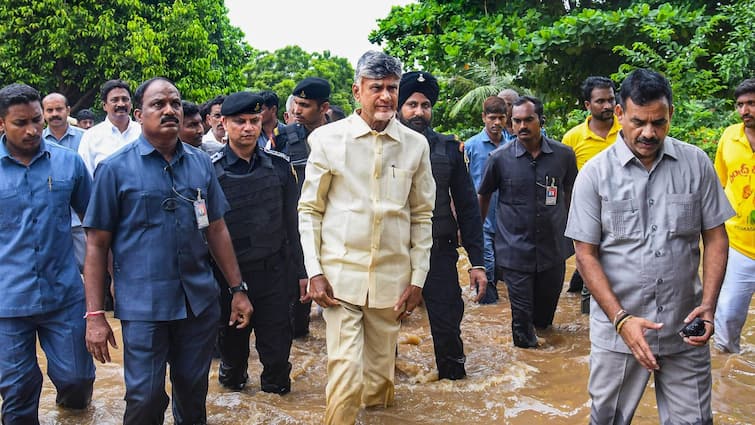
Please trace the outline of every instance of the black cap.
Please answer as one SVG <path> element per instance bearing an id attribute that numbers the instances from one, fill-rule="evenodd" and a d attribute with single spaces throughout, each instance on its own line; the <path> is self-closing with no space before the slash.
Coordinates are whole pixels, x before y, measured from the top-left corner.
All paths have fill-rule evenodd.
<path id="1" fill-rule="evenodd" d="M 224 116 L 238 115 L 243 113 L 248 114 L 258 114 L 262 112 L 263 98 L 258 94 L 246 91 L 242 91 L 233 93 L 226 97 L 221 106 L 221 114 Z"/>
<path id="2" fill-rule="evenodd" d="M 399 85 L 398 104 L 399 109 L 411 95 L 416 92 L 420 92 L 426 96 L 433 106 L 437 100 L 439 95 L 439 86 L 436 78 L 429 73 L 421 71 L 413 71 L 403 74 Z"/>
<path id="3" fill-rule="evenodd" d="M 316 77 L 308 77 L 297 84 L 292 93 L 294 96 L 306 99 L 328 100 L 331 92 L 330 84 L 324 79 Z"/>

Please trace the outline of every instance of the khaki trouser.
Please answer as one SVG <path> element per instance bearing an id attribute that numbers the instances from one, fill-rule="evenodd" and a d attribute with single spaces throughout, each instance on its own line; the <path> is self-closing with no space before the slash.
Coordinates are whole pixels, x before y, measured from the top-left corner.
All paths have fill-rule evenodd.
<path id="1" fill-rule="evenodd" d="M 390 406 L 394 399 L 394 375 L 396 343 L 400 324 L 396 319 L 398 314 L 392 308 L 376 309 L 353 305 L 340 300 L 341 305 L 328 308 L 323 311 L 323 317 L 326 323 L 326 335 L 328 355 L 328 381 L 326 389 L 326 409 L 324 423 L 330 425 L 354 424 L 361 404 L 368 406 Z"/>

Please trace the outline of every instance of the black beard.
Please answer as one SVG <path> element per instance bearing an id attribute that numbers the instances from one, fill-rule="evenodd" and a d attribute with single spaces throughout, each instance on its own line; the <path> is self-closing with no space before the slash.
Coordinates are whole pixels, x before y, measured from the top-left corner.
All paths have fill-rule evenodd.
<path id="1" fill-rule="evenodd" d="M 400 120 L 403 124 L 415 131 L 421 133 L 425 133 L 426 129 L 430 127 L 430 122 L 420 117 L 416 117 L 408 120 L 401 118 Z"/>

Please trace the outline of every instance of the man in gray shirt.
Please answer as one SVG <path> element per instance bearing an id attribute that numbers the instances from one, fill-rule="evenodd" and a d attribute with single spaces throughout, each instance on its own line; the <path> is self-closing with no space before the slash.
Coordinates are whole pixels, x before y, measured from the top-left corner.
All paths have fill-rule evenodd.
<path id="1" fill-rule="evenodd" d="M 728 240 L 723 224 L 734 213 L 719 184 L 710 160 L 701 149 L 667 136 L 673 111 L 671 88 L 667 80 L 656 72 L 638 68 L 622 82 L 616 114 L 623 128 L 615 143 L 588 162 L 577 176 L 565 235 L 574 240 L 578 268 L 593 297 L 590 313 L 591 348 L 589 390 L 592 400 L 590 424 L 629 424 L 652 372 L 654 377 L 660 423 L 712 424 L 710 356 L 708 341 L 712 334 L 715 308 L 726 265 Z M 678 331 L 697 318 L 702 319 L 698 333 L 683 337 Z M 701 235 L 704 247 L 702 287 L 698 274 Z"/>

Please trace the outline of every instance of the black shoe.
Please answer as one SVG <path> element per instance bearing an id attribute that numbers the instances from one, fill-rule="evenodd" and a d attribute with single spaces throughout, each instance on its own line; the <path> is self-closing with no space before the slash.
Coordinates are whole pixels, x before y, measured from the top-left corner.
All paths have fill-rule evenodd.
<path id="1" fill-rule="evenodd" d="M 523 348 L 534 348 L 538 347 L 538 343 L 537 336 L 534 329 L 534 326 L 530 325 L 528 330 L 521 329 L 513 330 L 512 336 L 513 342 L 516 347 Z"/>
<path id="2" fill-rule="evenodd" d="M 233 391 L 239 391 L 243 390 L 248 380 L 248 375 L 245 370 L 243 373 L 239 373 L 232 368 L 226 365 L 221 361 L 219 366 L 218 381 L 224 387 Z"/>
<path id="3" fill-rule="evenodd" d="M 260 386 L 263 392 L 282 395 L 288 394 L 291 390 L 290 384 L 287 386 L 283 386 L 272 384 L 265 384 Z"/>

